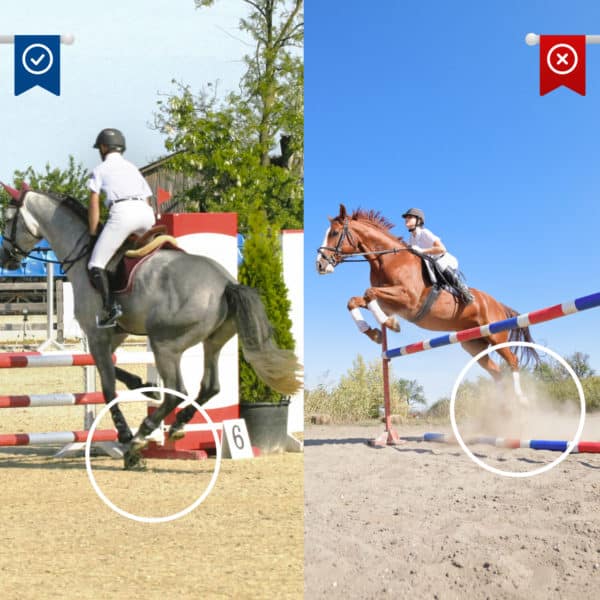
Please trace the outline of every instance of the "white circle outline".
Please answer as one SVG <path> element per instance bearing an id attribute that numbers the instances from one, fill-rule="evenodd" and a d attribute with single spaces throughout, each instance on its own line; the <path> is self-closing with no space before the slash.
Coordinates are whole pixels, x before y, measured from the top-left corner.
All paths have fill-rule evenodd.
<path id="1" fill-rule="evenodd" d="M 555 73 L 559 75 L 566 75 L 572 72 L 576 67 L 578 63 L 578 55 L 575 49 L 571 45 L 564 43 L 555 44 L 547 53 L 547 63 L 549 68 Z M 562 71 L 558 70 L 552 65 L 550 61 L 550 57 L 552 53 L 555 49 L 560 47 L 564 47 L 569 49 L 573 52 L 574 58 L 574 64 L 568 70 Z"/>
<path id="2" fill-rule="evenodd" d="M 49 71 L 53 65 L 54 59 L 52 51 L 45 45 L 40 43 L 35 43 L 30 45 L 23 51 L 22 58 L 22 62 L 23 66 L 30 74 L 38 76 L 38 75 L 42 75 Z M 38 71 L 33 70 L 27 65 L 26 60 L 26 56 L 34 47 L 39 47 L 44 49 L 48 52 L 49 56 L 49 62 L 46 68 L 42 70 Z"/>
<path id="3" fill-rule="evenodd" d="M 110 508 L 122 516 L 138 522 L 149 523 L 161 523 L 175 520 L 188 514 L 200 505 L 208 496 L 214 487 L 220 470 L 222 455 L 222 449 L 216 426 L 204 408 L 195 401 L 179 392 L 168 388 L 156 387 L 143 387 L 133 390 L 123 391 L 116 397 L 103 407 L 90 428 L 85 445 L 85 462 L 87 474 L 92 486 L 101 500 Z M 93 436 L 100 421 L 112 406 L 120 402 L 142 402 L 147 400 L 139 399 L 139 394 L 145 392 L 157 392 L 155 391 L 168 393 L 183 399 L 179 406 L 191 404 L 198 410 L 210 427 L 216 447 L 216 462 L 214 471 L 207 487 L 201 496 L 187 507 L 176 513 L 161 517 L 144 517 L 127 512 L 116 505 L 102 492 L 95 479 L 91 466 L 90 453 Z M 134 394 L 134 398 L 126 398 Z"/>
<path id="4" fill-rule="evenodd" d="M 456 380 L 452 392 L 449 409 L 452 428 L 456 439 L 463 450 L 476 464 L 488 471 L 501 476 L 520 478 L 531 477 L 548 471 L 567 458 L 570 453 L 579 442 L 583 431 L 586 413 L 584 392 L 578 377 L 562 356 L 542 345 L 534 343 L 518 341 L 501 343 L 487 348 L 472 358 L 462 370 Z M 573 379 L 578 391 L 580 402 L 580 416 L 578 428 L 574 439 L 568 443 L 566 450 L 562 452 L 558 458 L 542 467 L 531 471 L 521 472 L 504 471 L 487 464 L 472 453 L 465 443 L 459 432 L 455 417 L 455 404 L 457 391 L 468 370 L 482 357 L 494 351 L 511 346 L 527 347 L 536 349 L 553 357 L 567 370 Z"/>

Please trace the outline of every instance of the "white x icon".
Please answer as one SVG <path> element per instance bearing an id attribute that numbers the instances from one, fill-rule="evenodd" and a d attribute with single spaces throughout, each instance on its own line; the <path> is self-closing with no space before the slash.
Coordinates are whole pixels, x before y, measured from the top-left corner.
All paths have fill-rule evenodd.
<path id="1" fill-rule="evenodd" d="M 566 43 L 558 43 L 553 46 L 547 51 L 546 60 L 549 69 L 558 75 L 566 75 L 572 72 L 577 66 L 579 61 L 577 52 L 574 47 Z"/>

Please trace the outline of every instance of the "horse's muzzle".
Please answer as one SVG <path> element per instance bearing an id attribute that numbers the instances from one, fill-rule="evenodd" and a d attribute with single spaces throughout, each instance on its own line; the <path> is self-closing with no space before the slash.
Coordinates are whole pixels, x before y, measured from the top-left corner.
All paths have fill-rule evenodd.
<path id="1" fill-rule="evenodd" d="M 334 272 L 334 266 L 322 257 L 319 257 L 316 262 L 316 267 L 318 274 L 322 275 L 329 274 Z"/>
<path id="2" fill-rule="evenodd" d="M 14 255 L 8 252 L 2 247 L 0 245 L 0 267 L 9 270 L 15 270 L 19 268 L 21 263 Z"/>

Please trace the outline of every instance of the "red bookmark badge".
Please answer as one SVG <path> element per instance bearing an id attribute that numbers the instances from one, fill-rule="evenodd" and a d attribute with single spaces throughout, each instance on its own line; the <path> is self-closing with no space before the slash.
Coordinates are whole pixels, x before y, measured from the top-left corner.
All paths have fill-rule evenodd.
<path id="1" fill-rule="evenodd" d="M 544 95 L 563 85 L 568 88 L 580 94 L 585 96 L 585 35 L 540 35 L 540 95 Z"/>

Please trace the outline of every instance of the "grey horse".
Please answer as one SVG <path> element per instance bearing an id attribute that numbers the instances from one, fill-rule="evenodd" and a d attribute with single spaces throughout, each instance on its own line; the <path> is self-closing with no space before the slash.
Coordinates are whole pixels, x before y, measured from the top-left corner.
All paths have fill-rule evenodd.
<path id="1" fill-rule="evenodd" d="M 96 316 L 101 310 L 101 297 L 92 286 L 87 276 L 87 259 L 92 243 L 87 224 L 87 210 L 74 198 L 27 190 L 20 193 L 4 185 L 13 198 L 5 213 L 4 239 L 0 251 L 0 266 L 15 269 L 41 238 L 46 237 L 74 288 L 76 318 L 85 333 L 100 376 L 105 402 L 110 402 L 116 395 L 116 376 L 130 384 L 142 381 L 113 366 L 112 353 L 129 334 L 147 335 L 155 358 L 156 367 L 165 387 L 186 393 L 180 369 L 180 359 L 185 349 L 203 342 L 204 368 L 197 404 L 203 404 L 219 392 L 218 359 L 221 348 L 234 334 L 238 333 L 245 357 L 262 380 L 285 396 L 296 392 L 302 387 L 302 367 L 292 351 L 278 348 L 274 342 L 271 328 L 259 296 L 255 290 L 238 284 L 230 274 L 214 260 L 173 250 L 161 250 L 139 265 L 131 293 L 118 297 L 124 311 L 117 328 L 108 329 L 96 328 Z M 146 438 L 181 401 L 175 395 L 166 395 L 163 403 L 154 413 L 143 420 L 134 437 L 118 405 L 112 407 L 111 414 L 121 443 L 126 444 L 125 468 L 143 468 L 141 451 L 147 444 Z M 169 432 L 171 439 L 183 437 L 185 426 L 196 410 L 190 405 L 179 412 Z"/>

